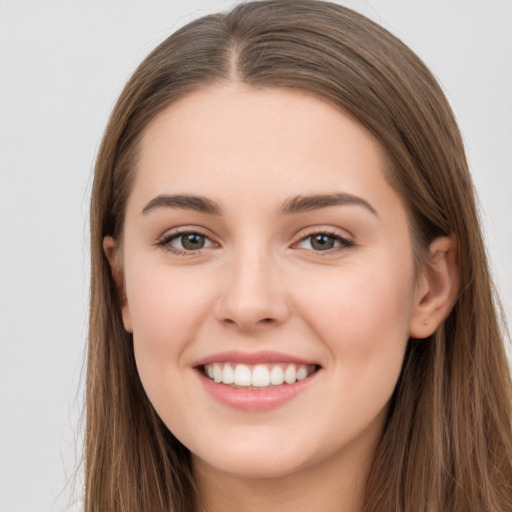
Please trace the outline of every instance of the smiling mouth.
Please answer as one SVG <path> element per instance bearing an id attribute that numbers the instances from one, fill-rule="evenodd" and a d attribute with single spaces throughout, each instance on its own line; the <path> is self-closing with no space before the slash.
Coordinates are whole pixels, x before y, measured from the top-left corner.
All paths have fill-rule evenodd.
<path id="1" fill-rule="evenodd" d="M 319 365 L 312 364 L 308 365 L 302 365 L 291 363 L 275 363 L 251 365 L 238 363 L 223 362 L 203 365 L 201 368 L 203 375 L 216 383 L 227 385 L 234 388 L 249 390 L 258 390 L 267 389 L 279 386 L 292 384 L 307 378 L 320 369 Z"/>

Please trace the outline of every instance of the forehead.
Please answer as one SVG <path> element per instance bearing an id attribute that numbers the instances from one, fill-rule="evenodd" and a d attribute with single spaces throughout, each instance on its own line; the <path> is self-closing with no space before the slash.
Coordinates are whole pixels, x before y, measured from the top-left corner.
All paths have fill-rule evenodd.
<path id="1" fill-rule="evenodd" d="M 224 84 L 204 88 L 190 93 L 164 110 L 145 130 L 141 142 L 133 194 L 148 199 L 162 193 L 194 193 L 220 199 L 244 196 L 246 201 L 281 201 L 283 197 L 306 193 L 310 194 L 334 191 L 371 195 L 373 191 L 379 189 L 387 195 L 395 194 L 385 179 L 383 168 L 383 153 L 378 143 L 368 131 L 333 105 L 310 94 L 286 89 L 257 89 L 240 84 Z"/>

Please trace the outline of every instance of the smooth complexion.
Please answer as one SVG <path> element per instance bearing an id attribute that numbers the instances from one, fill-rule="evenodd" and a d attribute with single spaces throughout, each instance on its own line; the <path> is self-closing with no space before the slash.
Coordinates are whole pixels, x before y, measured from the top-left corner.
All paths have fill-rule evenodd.
<path id="1" fill-rule="evenodd" d="M 357 510 L 356 504 L 383 428 L 388 403 L 398 378 L 409 337 L 423 338 L 431 334 L 447 313 L 453 297 L 453 248 L 450 238 L 438 238 L 431 247 L 432 262 L 428 269 L 416 273 L 407 215 L 402 202 L 384 176 L 381 148 L 367 131 L 333 106 L 308 94 L 276 89 L 259 90 L 238 84 L 222 84 L 193 92 L 164 110 L 145 131 L 136 168 L 136 176 L 127 206 L 122 245 L 107 237 L 104 244 L 122 295 L 124 327 L 133 334 L 137 367 L 147 395 L 165 424 L 192 453 L 193 466 L 207 510 L 309 510 Z M 261 364 L 271 371 L 274 365 L 286 366 L 294 360 L 314 366 L 316 371 L 296 384 L 262 388 L 218 384 L 204 375 L 205 363 Z"/>

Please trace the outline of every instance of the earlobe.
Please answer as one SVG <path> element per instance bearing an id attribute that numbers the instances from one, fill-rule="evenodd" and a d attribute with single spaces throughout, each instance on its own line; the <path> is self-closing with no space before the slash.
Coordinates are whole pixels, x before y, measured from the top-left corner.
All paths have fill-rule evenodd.
<path id="1" fill-rule="evenodd" d="M 456 300 L 459 286 L 456 241 L 451 237 L 438 237 L 431 244 L 429 250 L 429 258 L 423 268 L 419 277 L 416 292 L 415 302 L 410 324 L 410 337 L 421 339 L 432 335 L 449 314 Z"/>
<path id="2" fill-rule="evenodd" d="M 118 295 L 124 326 L 127 332 L 133 332 L 130 311 L 125 291 L 125 283 L 119 247 L 116 241 L 110 235 L 103 238 L 103 249 L 109 263 L 113 279 L 115 283 Z"/>

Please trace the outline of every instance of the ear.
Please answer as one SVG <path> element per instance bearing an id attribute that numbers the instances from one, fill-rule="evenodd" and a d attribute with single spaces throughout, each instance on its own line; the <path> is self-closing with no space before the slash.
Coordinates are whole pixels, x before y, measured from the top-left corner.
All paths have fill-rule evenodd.
<path id="1" fill-rule="evenodd" d="M 126 331 L 132 333 L 133 330 L 130 311 L 125 291 L 125 284 L 121 258 L 120 249 L 114 238 L 108 236 L 103 238 L 103 249 L 109 263 L 111 271 L 117 290 L 119 301 L 121 305 L 121 310 L 123 322 Z"/>
<path id="2" fill-rule="evenodd" d="M 431 244 L 429 250 L 429 258 L 420 273 L 416 290 L 415 302 L 410 324 L 410 337 L 420 339 L 431 336 L 449 314 L 456 300 L 459 286 L 456 241 L 451 237 L 438 237 Z"/>

